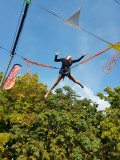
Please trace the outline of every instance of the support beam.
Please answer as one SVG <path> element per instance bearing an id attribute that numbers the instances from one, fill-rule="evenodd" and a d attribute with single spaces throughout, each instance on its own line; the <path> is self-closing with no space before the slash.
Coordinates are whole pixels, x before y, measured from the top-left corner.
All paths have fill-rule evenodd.
<path id="1" fill-rule="evenodd" d="M 3 86 L 3 82 L 4 80 L 10 65 L 13 58 L 15 54 L 15 52 L 18 42 L 21 32 L 23 28 L 24 24 L 28 9 L 29 5 L 30 4 L 26 3 L 23 15 L 22 14 L 22 18 L 18 31 L 15 41 L 13 47 L 10 58 L 5 71 L 3 75 L 2 79 L 0 83 L 0 90 L 1 90 Z"/>

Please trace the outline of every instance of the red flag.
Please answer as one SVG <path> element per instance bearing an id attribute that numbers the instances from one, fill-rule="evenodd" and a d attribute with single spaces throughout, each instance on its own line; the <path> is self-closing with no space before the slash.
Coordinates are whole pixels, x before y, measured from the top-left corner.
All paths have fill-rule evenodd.
<path id="1" fill-rule="evenodd" d="M 3 87 L 3 89 L 10 89 L 14 86 L 15 82 L 16 79 L 19 72 L 22 67 L 21 65 L 17 64 L 15 64 L 12 69 L 8 77 L 7 78 L 7 79 Z"/>

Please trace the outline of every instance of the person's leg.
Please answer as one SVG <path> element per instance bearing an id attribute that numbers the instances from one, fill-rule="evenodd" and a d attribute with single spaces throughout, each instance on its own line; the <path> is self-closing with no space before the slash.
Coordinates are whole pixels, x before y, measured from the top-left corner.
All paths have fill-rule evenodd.
<path id="1" fill-rule="evenodd" d="M 56 81 L 46 94 L 44 97 L 44 98 L 48 98 L 47 97 L 49 94 L 55 87 L 60 81 L 62 78 L 61 74 L 60 73 Z"/>
<path id="2" fill-rule="evenodd" d="M 78 84 L 83 88 L 85 87 L 78 81 L 74 78 L 72 74 L 70 74 L 69 77 L 69 79 Z"/>

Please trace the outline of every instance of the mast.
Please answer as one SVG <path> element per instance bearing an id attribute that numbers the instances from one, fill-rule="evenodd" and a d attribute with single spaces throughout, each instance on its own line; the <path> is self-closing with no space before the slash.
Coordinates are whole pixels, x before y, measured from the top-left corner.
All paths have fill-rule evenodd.
<path id="1" fill-rule="evenodd" d="M 25 6 L 24 13 L 22 15 L 21 23 L 20 24 L 16 38 L 14 43 L 13 48 L 11 53 L 10 58 L 5 71 L 3 75 L 2 79 L 0 83 L 0 91 L 2 89 L 3 83 L 4 80 L 10 65 L 13 58 L 14 57 L 16 48 L 20 37 L 20 35 L 24 25 L 25 19 L 26 18 L 29 6 L 29 5 L 31 2 L 31 0 L 25 0 L 26 4 Z"/>

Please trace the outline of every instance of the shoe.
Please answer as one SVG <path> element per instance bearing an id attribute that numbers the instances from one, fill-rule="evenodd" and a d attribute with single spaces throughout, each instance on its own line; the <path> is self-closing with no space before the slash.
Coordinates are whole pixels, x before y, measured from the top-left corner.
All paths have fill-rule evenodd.
<path id="1" fill-rule="evenodd" d="M 85 87 L 81 85 L 82 89 Z"/>

